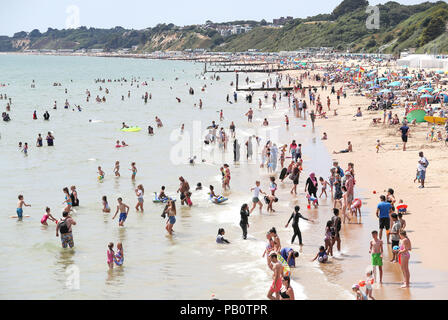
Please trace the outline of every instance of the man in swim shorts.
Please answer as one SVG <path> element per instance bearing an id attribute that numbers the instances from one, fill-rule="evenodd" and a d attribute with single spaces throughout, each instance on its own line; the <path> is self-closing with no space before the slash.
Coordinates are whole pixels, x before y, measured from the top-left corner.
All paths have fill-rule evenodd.
<path id="1" fill-rule="evenodd" d="M 370 242 L 370 246 L 369 253 L 371 253 L 372 261 L 372 265 L 374 269 L 376 265 L 379 269 L 380 280 L 379 278 L 379 283 L 382 283 L 383 270 L 382 269 L 383 262 L 382 261 L 383 248 L 383 244 L 382 240 L 378 238 L 378 233 L 375 229 L 373 232 L 372 230 L 372 239 Z"/>
<path id="2" fill-rule="evenodd" d="M 56 236 L 58 237 L 60 231 L 60 235 L 62 246 L 63 248 L 67 248 L 67 246 L 68 246 L 73 249 L 74 245 L 72 230 L 72 225 L 76 225 L 76 223 L 74 219 L 70 216 L 68 212 L 64 211 L 63 214 L 63 218 L 57 223 L 56 230 Z"/>
<path id="3" fill-rule="evenodd" d="M 278 261 L 276 252 L 271 252 L 268 259 L 268 264 L 269 268 L 273 271 L 273 278 L 272 276 L 273 281 L 268 293 L 267 296 L 270 300 L 278 300 L 279 298 L 279 293 L 281 289 L 282 285 L 282 282 L 283 268 L 282 264 Z M 275 292 L 276 297 L 272 296 Z"/>
<path id="4" fill-rule="evenodd" d="M 127 205 L 122 202 L 122 198 L 121 197 L 117 199 L 118 203 L 117 207 L 116 212 L 112 219 L 114 219 L 118 213 L 119 211 L 120 213 L 119 222 L 119 226 L 123 226 L 128 214 L 129 210 L 129 206 Z"/>

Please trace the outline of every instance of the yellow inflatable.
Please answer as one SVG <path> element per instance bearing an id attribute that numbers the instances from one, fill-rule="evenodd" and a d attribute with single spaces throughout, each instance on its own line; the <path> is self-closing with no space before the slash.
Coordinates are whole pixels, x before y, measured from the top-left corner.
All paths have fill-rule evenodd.
<path id="1" fill-rule="evenodd" d="M 134 127 L 125 128 L 121 129 L 121 131 L 126 132 L 138 132 L 142 129 L 141 128 L 136 126 Z"/>
<path id="2" fill-rule="evenodd" d="M 287 262 L 281 255 L 282 254 L 277 254 L 277 258 L 279 262 L 283 265 L 283 276 L 289 276 L 291 275 L 291 271 L 289 266 Z"/>

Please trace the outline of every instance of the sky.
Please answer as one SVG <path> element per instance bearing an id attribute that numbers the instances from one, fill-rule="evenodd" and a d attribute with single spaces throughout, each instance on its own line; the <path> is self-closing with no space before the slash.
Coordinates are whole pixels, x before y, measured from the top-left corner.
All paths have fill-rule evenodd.
<path id="1" fill-rule="evenodd" d="M 264 19 L 269 22 L 274 18 L 290 16 L 297 18 L 304 18 L 322 13 L 330 13 L 342 0 L 295 0 L 278 2 L 270 0 L 133 0 L 1 0 L 0 19 L 0 35 L 12 36 L 15 32 L 37 29 L 44 33 L 49 27 L 60 29 L 81 26 L 101 28 L 110 28 L 118 26 L 129 29 L 142 29 L 155 26 L 159 23 L 171 23 L 180 26 L 205 23 L 206 19 L 215 22 L 221 22 L 237 20 L 258 20 Z M 402 4 L 416 4 L 424 2 L 424 0 L 397 0 Z M 388 2 L 384 0 L 369 0 L 370 5 Z"/>

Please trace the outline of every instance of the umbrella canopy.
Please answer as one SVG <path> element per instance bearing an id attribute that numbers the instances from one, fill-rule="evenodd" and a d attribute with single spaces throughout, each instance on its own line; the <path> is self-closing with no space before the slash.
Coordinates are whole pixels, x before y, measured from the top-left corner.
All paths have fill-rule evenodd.
<path id="1" fill-rule="evenodd" d="M 384 89 L 379 92 L 381 93 L 388 93 L 392 91 L 389 89 Z"/>
<path id="2" fill-rule="evenodd" d="M 405 118 L 409 121 L 407 122 L 412 122 L 415 118 L 417 123 L 425 122 L 424 117 L 426 116 L 426 112 L 424 110 L 420 109 L 415 109 L 408 113 L 407 117 Z"/>
<path id="3" fill-rule="evenodd" d="M 376 79 L 379 81 L 387 81 L 388 79 L 384 77 Z"/>
<path id="4" fill-rule="evenodd" d="M 418 87 L 418 92 L 432 92 L 433 90 L 433 88 L 420 87 L 419 89 Z"/>
<path id="5" fill-rule="evenodd" d="M 443 70 L 439 70 L 435 72 L 438 74 L 442 74 L 445 72 Z"/>
<path id="6" fill-rule="evenodd" d="M 389 87 L 396 87 L 401 86 L 401 82 L 399 81 L 394 81 L 396 82 L 392 82 L 387 85 Z"/>
<path id="7" fill-rule="evenodd" d="M 421 98 L 432 98 L 433 96 L 428 94 L 424 94 L 419 97 Z"/>
<path id="8" fill-rule="evenodd" d="M 412 76 L 401 76 L 400 79 L 408 79 L 406 80 L 412 79 Z"/>

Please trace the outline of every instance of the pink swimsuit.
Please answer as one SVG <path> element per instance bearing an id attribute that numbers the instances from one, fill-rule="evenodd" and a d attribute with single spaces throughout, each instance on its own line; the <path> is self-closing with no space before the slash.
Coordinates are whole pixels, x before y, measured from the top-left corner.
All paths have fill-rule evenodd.
<path id="1" fill-rule="evenodd" d="M 48 219 L 48 215 L 46 214 L 44 214 L 41 220 L 42 225 L 43 224 L 46 223 L 47 219 Z"/>
<path id="2" fill-rule="evenodd" d="M 108 264 L 113 263 L 114 257 L 114 252 L 110 250 L 108 250 L 107 253 L 107 262 Z"/>

